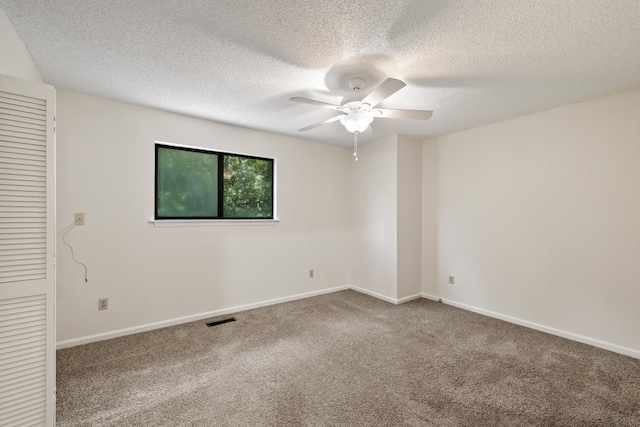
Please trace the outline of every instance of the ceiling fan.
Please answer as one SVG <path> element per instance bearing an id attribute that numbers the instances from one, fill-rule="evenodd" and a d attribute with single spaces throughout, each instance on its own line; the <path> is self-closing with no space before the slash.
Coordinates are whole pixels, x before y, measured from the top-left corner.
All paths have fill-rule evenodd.
<path id="1" fill-rule="evenodd" d="M 338 121 L 350 132 L 354 133 L 354 157 L 357 162 L 357 154 L 358 134 L 366 130 L 375 117 L 420 120 L 428 120 L 432 115 L 432 111 L 424 110 L 403 110 L 397 109 L 375 108 L 381 102 L 407 85 L 398 79 L 388 78 L 368 94 L 359 93 L 365 83 L 362 78 L 356 77 L 349 80 L 349 87 L 354 91 L 343 98 L 341 104 L 337 105 L 311 99 L 299 97 L 293 97 L 289 100 L 338 110 L 341 114 L 315 124 L 299 129 L 299 131 L 307 131 L 322 125 Z"/>

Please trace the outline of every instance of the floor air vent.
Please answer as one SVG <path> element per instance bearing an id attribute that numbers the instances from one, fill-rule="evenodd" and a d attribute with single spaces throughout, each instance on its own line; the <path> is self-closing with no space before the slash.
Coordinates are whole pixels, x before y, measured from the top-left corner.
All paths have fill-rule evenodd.
<path id="1" fill-rule="evenodd" d="M 207 323 L 206 325 L 209 327 L 215 326 L 231 322 L 235 322 L 236 321 L 235 317 L 231 317 L 231 318 L 221 320 Z"/>

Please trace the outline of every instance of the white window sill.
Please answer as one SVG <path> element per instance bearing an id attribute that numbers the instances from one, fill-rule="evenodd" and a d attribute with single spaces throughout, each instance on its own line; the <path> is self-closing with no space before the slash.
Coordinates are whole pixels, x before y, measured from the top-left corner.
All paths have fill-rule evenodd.
<path id="1" fill-rule="evenodd" d="M 220 226 L 274 226 L 278 224 L 280 220 L 274 219 L 260 219 L 252 220 L 248 219 L 228 220 L 149 220 L 155 227 L 197 227 Z"/>

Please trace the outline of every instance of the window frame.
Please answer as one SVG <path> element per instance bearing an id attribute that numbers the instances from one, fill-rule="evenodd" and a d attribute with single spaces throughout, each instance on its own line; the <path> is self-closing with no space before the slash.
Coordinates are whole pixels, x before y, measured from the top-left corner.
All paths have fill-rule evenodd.
<path id="1" fill-rule="evenodd" d="M 276 221 L 275 212 L 276 203 L 275 199 L 276 171 L 275 166 L 276 164 L 275 159 L 238 153 L 227 152 L 187 146 L 169 144 L 157 141 L 154 144 L 155 159 L 154 170 L 154 221 L 176 221 L 199 222 L 214 221 L 218 222 L 227 221 L 231 222 L 236 221 Z M 168 149 L 185 151 L 213 155 L 217 156 L 217 192 L 218 216 L 158 216 L 158 179 L 159 165 L 158 158 L 160 149 Z M 224 217 L 224 161 L 225 157 L 238 157 L 242 158 L 267 161 L 271 163 L 271 216 L 257 217 Z"/>

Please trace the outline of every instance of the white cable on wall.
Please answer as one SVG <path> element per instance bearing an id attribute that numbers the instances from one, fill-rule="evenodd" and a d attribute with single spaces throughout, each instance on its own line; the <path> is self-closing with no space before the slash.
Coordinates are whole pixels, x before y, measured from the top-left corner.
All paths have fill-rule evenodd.
<path id="1" fill-rule="evenodd" d="M 84 276 L 85 282 L 88 282 L 88 269 L 86 265 L 75 258 L 75 256 L 73 248 L 65 239 L 66 236 L 68 232 L 75 228 L 76 224 L 74 223 L 59 232 L 58 234 L 63 233 L 62 238 L 63 243 L 65 243 L 70 249 L 73 261 L 74 261 L 78 264 L 82 265 L 84 268 L 85 273 Z"/>

